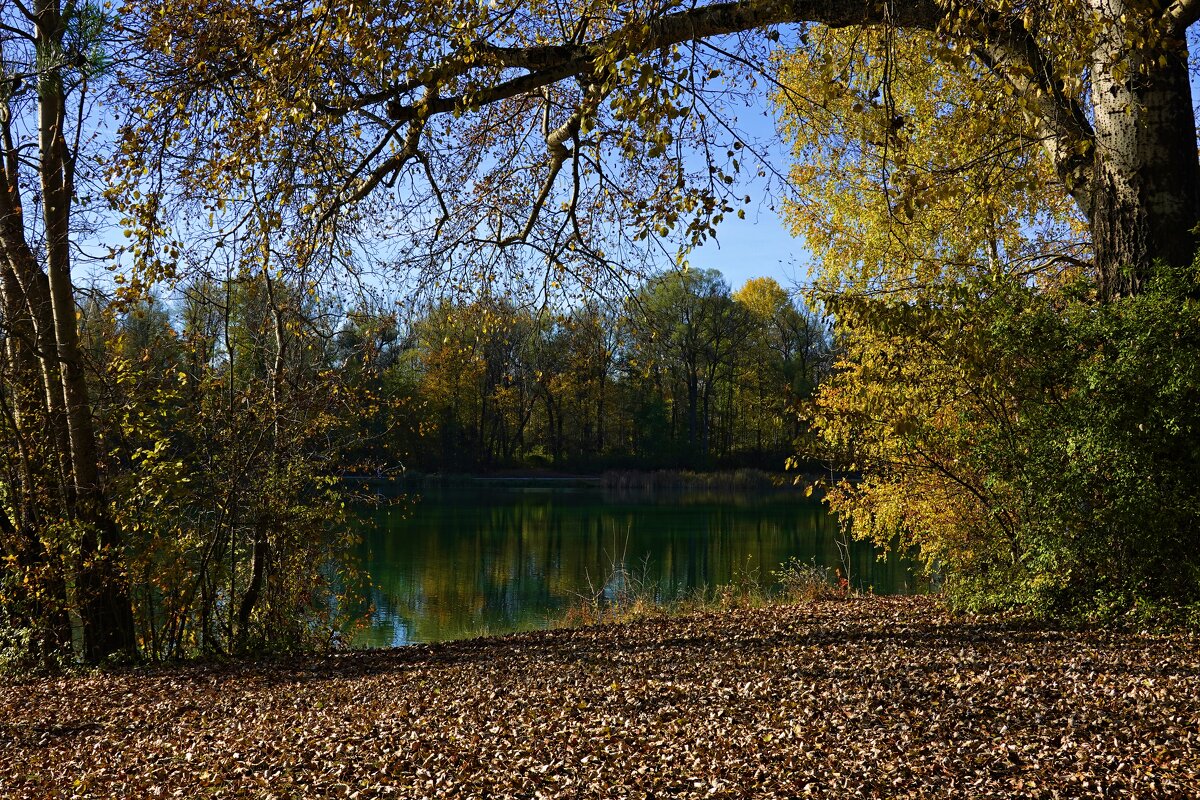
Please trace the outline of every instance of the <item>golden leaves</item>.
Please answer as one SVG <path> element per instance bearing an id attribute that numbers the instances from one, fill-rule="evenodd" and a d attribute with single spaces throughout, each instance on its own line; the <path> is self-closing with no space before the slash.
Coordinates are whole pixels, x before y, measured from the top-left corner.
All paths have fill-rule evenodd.
<path id="1" fill-rule="evenodd" d="M 1070 239 L 1069 226 L 1077 214 L 1031 129 L 1018 112 L 1024 96 L 1006 99 L 1002 82 L 962 58 L 960 50 L 922 34 L 873 30 L 815 31 L 810 46 L 780 58 L 782 87 L 776 94 L 796 160 L 791 176 L 802 191 L 785 206 L 794 231 L 805 238 L 822 263 L 820 281 L 826 287 L 896 289 L 933 280 L 954 280 L 957 271 L 1000 268 L 996 260 L 1026 259 L 1037 237 Z"/>

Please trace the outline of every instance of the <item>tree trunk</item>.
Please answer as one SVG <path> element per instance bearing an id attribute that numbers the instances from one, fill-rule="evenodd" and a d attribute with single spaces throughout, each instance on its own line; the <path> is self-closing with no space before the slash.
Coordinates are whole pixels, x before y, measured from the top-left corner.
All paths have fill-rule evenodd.
<path id="1" fill-rule="evenodd" d="M 1084 209 L 1090 221 L 1099 279 L 1099 295 L 1106 300 L 1134 294 L 1144 289 L 1156 260 L 1175 268 L 1191 265 L 1198 240 L 1193 230 L 1200 219 L 1200 163 L 1197 159 L 1196 131 L 1185 42 L 1168 40 L 1163 46 L 1138 50 L 1129 46 L 1128 37 L 1150 27 L 1146 22 L 1119 23 L 1115 20 L 1141 15 L 1122 0 L 1092 0 L 1096 10 L 1112 21 L 1093 55 L 1092 88 L 1095 139 L 1091 207 Z"/>
<path id="2" fill-rule="evenodd" d="M 551 447 L 551 459 L 554 464 L 558 464 L 560 460 L 561 437 L 561 426 L 556 426 L 557 416 L 555 412 L 553 399 L 549 389 L 542 385 L 544 404 L 547 416 L 547 428 L 550 439 Z"/>
<path id="3" fill-rule="evenodd" d="M 236 633 L 241 649 L 245 649 L 248 640 L 250 617 L 261 597 L 269 554 L 269 546 L 268 533 L 269 519 L 266 514 L 261 514 L 255 523 L 252 554 L 251 575 L 249 582 L 238 611 L 238 628 Z"/>
<path id="4" fill-rule="evenodd" d="M 598 383 L 596 409 L 596 425 L 595 440 L 596 454 L 602 457 L 604 453 L 605 441 L 605 403 L 606 381 L 606 370 L 601 370 L 598 377 Z"/>
<path id="5" fill-rule="evenodd" d="M 70 456 L 70 442 L 60 364 L 55 355 L 58 351 L 48 279 L 38 264 L 26 240 L 19 195 L 14 178 L 6 170 L 4 187 L 0 187 L 0 249 L 6 262 L 6 283 L 9 288 L 19 294 L 25 307 L 23 311 L 13 308 L 14 320 L 26 319 L 29 323 L 12 332 L 32 337 L 25 344 L 34 351 L 39 373 L 31 373 L 29 377 L 35 379 L 44 400 L 47 417 L 46 424 L 54 443 L 52 460 L 57 473 L 53 492 L 60 504 L 60 513 L 67 515 L 74 502 L 72 482 L 73 467 Z M 5 125 L 6 149 L 12 150 L 12 143 Z"/>
<path id="6" fill-rule="evenodd" d="M 94 663 L 119 652 L 133 652 L 136 646 L 130 595 L 120 567 L 121 551 L 120 533 L 108 514 L 100 483 L 97 447 L 84 365 L 79 343 L 77 309 L 72 281 L 69 245 L 71 204 L 73 200 L 73 164 L 65 143 L 65 95 L 60 65 L 48 64 L 42 69 L 38 84 L 40 171 L 43 199 L 48 284 L 66 414 L 77 517 L 82 526 L 79 576 L 77 580 L 78 607 L 83 629 L 83 652 L 85 660 Z M 56 0 L 41 0 L 36 5 L 38 45 L 47 59 L 61 58 L 65 27 Z"/>

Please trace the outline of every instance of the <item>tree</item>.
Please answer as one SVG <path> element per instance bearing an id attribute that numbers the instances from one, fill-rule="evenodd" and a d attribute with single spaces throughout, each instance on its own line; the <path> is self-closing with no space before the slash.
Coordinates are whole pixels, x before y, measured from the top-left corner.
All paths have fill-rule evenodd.
<path id="1" fill-rule="evenodd" d="M 750 320 L 746 336 L 740 349 L 742 356 L 736 381 L 739 404 L 745 411 L 748 431 L 754 433 L 751 447 L 759 452 L 790 453 L 800 432 L 799 404 L 810 397 L 830 368 L 830 344 L 825 326 L 816 315 L 798 308 L 791 297 L 772 278 L 756 278 L 748 281 L 732 298 L 746 310 Z"/>
<path id="2" fill-rule="evenodd" d="M 706 162 L 695 176 L 675 157 L 682 142 L 712 143 L 722 120 L 714 110 L 722 69 L 763 55 L 719 37 L 791 24 L 879 30 L 885 46 L 869 55 L 886 72 L 881 106 L 889 108 L 887 83 L 913 66 L 892 43 L 896 32 L 910 32 L 987 89 L 968 98 L 971 114 L 1001 123 L 1013 97 L 1027 135 L 1041 143 L 1042 158 L 1088 225 L 1102 297 L 1137 292 L 1156 259 L 1187 267 L 1196 243 L 1191 231 L 1200 217 L 1200 180 L 1188 72 L 1187 30 L 1200 12 L 1194 0 L 1167 3 L 1061 2 L 1045 6 L 915 0 L 881 6 L 866 3 L 758 0 L 689 4 L 666 0 L 613 4 L 532 2 L 515 7 L 424 3 L 373 9 L 350 5 L 301 13 L 272 3 L 175 6 L 161 15 L 152 4 L 127 17 L 156 59 L 156 80 L 138 109 L 147 122 L 131 141 L 160 141 L 163 129 L 204 139 L 212 169 L 195 171 L 191 181 L 227 181 L 225 165 L 250 160 L 263 164 L 272 148 L 291 153 L 291 163 L 276 168 L 323 177 L 284 195 L 334 229 L 362 219 L 366 199 L 430 253 L 464 255 L 463 268 L 479 270 L 480 248 L 520 244 L 541 254 L 554 270 L 581 254 L 611 265 L 610 251 L 597 244 L 603 221 L 615 215 L 636 223 L 625 232 L 609 232 L 618 244 L 680 226 L 695 240 L 711 234 L 711 224 L 734 209 L 727 185 L 742 165 L 736 148 L 706 149 Z M 798 47 L 821 59 L 821 37 L 801 37 Z M 155 153 L 133 151 L 129 156 L 138 168 Z M 892 115 L 890 129 L 906 124 Z"/>
<path id="3" fill-rule="evenodd" d="M 492 465 L 498 462 L 509 462 L 524 451 L 526 432 L 538 401 L 545 400 L 541 381 L 549 378 L 548 370 L 539 368 L 538 362 L 546 344 L 545 321 L 503 298 L 486 298 L 469 304 L 444 301 L 431 308 L 415 325 L 420 391 L 428 412 L 437 419 L 433 426 L 441 443 L 441 464 L 455 467 Z"/>
<path id="4" fill-rule="evenodd" d="M 169 315 L 162 303 L 88 304 L 84 330 L 88 351 L 95 353 L 95 409 L 107 459 L 111 514 L 127 542 L 119 561 L 129 580 L 140 654 L 153 658 L 176 658 L 198 653 L 246 653 L 323 644 L 332 620 L 331 598 L 349 574 L 343 553 L 354 543 L 337 477 L 343 464 L 369 446 L 379 399 L 360 371 L 341 368 L 322 308 L 307 291 L 253 274 L 225 280 L 198 280 L 181 287 L 176 315 Z"/>
<path id="5" fill-rule="evenodd" d="M 682 441 L 684 454 L 691 459 L 707 459 L 713 452 L 712 435 L 715 409 L 722 399 L 721 387 L 730 387 L 737 345 L 748 326 L 743 310 L 732 301 L 727 285 L 716 270 L 690 270 L 684 273 L 670 272 L 648 282 L 633 300 L 631 314 L 636 334 L 629 356 L 635 369 L 656 376 L 670 406 L 676 442 Z"/>
<path id="6" fill-rule="evenodd" d="M 581 457 L 604 455 L 611 434 L 609 416 L 615 413 L 612 397 L 614 390 L 613 381 L 619 342 L 616 316 L 597 301 L 589 301 L 573 309 L 563 322 L 568 352 L 564 371 L 573 401 L 568 418 L 579 426 L 576 432 L 576 450 Z"/>
<path id="7" fill-rule="evenodd" d="M 971 432 L 1003 433 L 1042 397 L 1069 397 L 1079 386 L 1028 387 L 1006 372 L 989 377 L 979 367 L 999 360 L 1009 370 L 1029 358 L 1041 375 L 1053 358 L 1038 346 L 1008 361 L 979 340 L 989 328 L 970 324 L 974 310 L 1000 314 L 994 299 L 1026 281 L 1037 291 L 1074 293 L 1079 273 L 1110 314 L 1158 280 L 1158 265 L 1191 272 L 1200 210 L 1200 169 L 1188 71 L 1187 32 L 1200 15 L 1196 0 L 1158 3 L 1068 0 L 1036 6 L 997 0 L 871 4 L 833 0 L 580 3 L 504 6 L 419 3 L 383 8 L 286 8 L 225 2 L 168 13 L 133 7 L 128 18 L 155 65 L 156 78 L 137 105 L 123 166 L 132 177 L 169 160 L 181 145 L 197 156 L 181 181 L 194 196 L 226 194 L 245 163 L 274 176 L 276 216 L 300 220 L 322 240 L 335 243 L 381 219 L 377 237 L 412 245 L 394 259 L 452 285 L 488 285 L 506 264 L 543 265 L 541 285 L 613 271 L 678 234 L 684 249 L 712 235 L 716 224 L 744 201 L 732 188 L 753 156 L 721 109 L 736 80 L 763 73 L 777 25 L 799 26 L 776 83 L 806 164 L 793 173 L 828 213 L 804 215 L 804 195 L 792 198 L 799 225 L 826 262 L 829 290 L 890 295 L 887 301 L 839 311 L 866 335 L 850 349 L 826 404 L 877 437 L 863 453 L 938 474 L 937 488 L 963 501 L 933 506 L 959 518 L 948 530 L 961 535 L 974 514 L 992 547 L 1016 527 L 995 521 L 1025 496 L 987 468 Z M 690 443 L 706 442 L 708 400 L 699 377 L 685 389 Z M 160 215 L 152 202 L 131 203 L 147 253 L 158 251 Z M 1014 560 L 1043 551 L 1021 546 L 1007 552 Z M 1064 329 L 1078 348 L 1096 340 Z M 878 379 L 903 373 L 912 388 Z M 702 155 L 697 163 L 680 157 L 689 145 Z M 915 446 L 928 448 L 921 461 L 907 461 Z M 1012 473 L 1028 475 L 1016 449 Z M 1091 373 L 1070 362 L 1071 381 Z M 901 371 L 894 360 L 916 355 Z"/>
<path id="8" fill-rule="evenodd" d="M 365 433 L 351 455 L 354 467 L 375 475 L 394 474 L 418 449 L 419 421 L 416 417 L 418 375 L 408 355 L 412 344 L 412 328 L 401 323 L 396 312 L 366 307 L 349 311 L 335 338 L 334 366 L 343 373 L 343 380 L 358 390 L 375 410 L 368 416 L 360 416 L 351 423 Z"/>
<path id="9" fill-rule="evenodd" d="M 1200 336 L 1194 272 L 1163 269 L 1142 294 L 1102 304 L 1091 302 L 1084 282 L 1043 289 L 1019 276 L 981 276 L 909 301 L 846 296 L 835 305 L 845 348 L 832 378 L 819 390 L 815 422 L 841 463 L 861 472 L 861 480 L 834 480 L 827 497 L 845 525 L 885 546 L 919 546 L 922 559 L 938 571 L 954 604 L 972 608 L 1023 606 L 1034 611 L 1092 616 L 1136 609 L 1193 613 L 1200 598 L 1200 571 L 1193 543 L 1196 533 L 1197 407 L 1200 367 L 1193 344 Z"/>
<path id="10" fill-rule="evenodd" d="M 78 178 L 88 165 L 80 143 L 104 63 L 108 22 L 99 8 L 86 3 L 63 6 L 56 0 L 40 0 L 29 7 L 7 2 L 1 8 L 0 49 L 4 87 L 0 95 L 0 244 L 8 381 L 15 389 L 5 432 L 23 464 L 7 485 L 0 526 L 5 530 L 5 553 L 35 572 L 54 573 L 48 580 L 59 622 L 35 636 L 48 651 L 69 646 L 70 636 L 61 621 L 68 606 L 78 613 L 82 626 L 84 656 L 91 662 L 135 647 L 130 600 L 119 560 L 123 540 L 108 511 L 84 353 L 80 343 L 77 297 L 72 279 L 72 215 L 78 204 Z M 50 524 L 57 517 L 65 526 Z"/>
<path id="11" fill-rule="evenodd" d="M 1087 614 L 1193 601 L 1198 592 L 1190 557 L 1176 544 L 1193 534 L 1178 487 L 1188 485 L 1195 463 L 1179 378 L 1195 371 L 1185 343 L 1195 333 L 1187 295 L 1195 286 L 1172 276 L 1164 293 L 1161 263 L 1115 274 L 1089 262 L 1088 219 L 1073 201 L 1045 150 L 1025 96 L 1007 93 L 996 74 L 978 73 L 961 55 L 932 48 L 922 32 L 820 30 L 818 54 L 801 51 L 783 59 L 778 96 L 798 159 L 792 174 L 805 183 L 808 195 L 789 204 L 789 218 L 814 249 L 819 266 L 816 290 L 836 319 L 840 353 L 833 375 L 816 396 L 814 421 L 834 462 L 862 477 L 835 483 L 826 499 L 855 533 L 886 545 L 918 545 L 922 558 L 941 573 L 953 602 L 972 607 L 1023 605 L 1034 609 Z M 1179 449 L 1164 448 L 1151 421 L 1163 419 L 1180 432 Z M 1149 311 L 1146 336 L 1127 329 L 1137 310 Z M 1178 342 L 1149 358 L 1145 341 Z M 977 114 L 983 98 L 1000 113 L 999 120 Z M 1100 387 L 1096 375 L 1114 376 L 1114 387 Z M 1175 565 L 1170 578 L 1157 578 L 1167 562 Z"/>

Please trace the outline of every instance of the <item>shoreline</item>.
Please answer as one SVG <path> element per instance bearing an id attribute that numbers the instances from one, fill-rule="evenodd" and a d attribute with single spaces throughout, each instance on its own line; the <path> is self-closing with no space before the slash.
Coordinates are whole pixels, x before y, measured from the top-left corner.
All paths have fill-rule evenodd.
<path id="1" fill-rule="evenodd" d="M 373 486 L 403 489 L 454 488 L 482 486 L 544 488 L 591 488 L 625 492 L 680 491 L 704 491 L 801 493 L 805 481 L 810 481 L 816 476 L 756 469 L 700 470 L 670 469 L 607 469 L 596 471 L 578 471 L 526 468 L 509 468 L 477 472 L 451 473 L 433 473 L 415 472 L 390 475 L 342 475 L 342 481 Z"/>

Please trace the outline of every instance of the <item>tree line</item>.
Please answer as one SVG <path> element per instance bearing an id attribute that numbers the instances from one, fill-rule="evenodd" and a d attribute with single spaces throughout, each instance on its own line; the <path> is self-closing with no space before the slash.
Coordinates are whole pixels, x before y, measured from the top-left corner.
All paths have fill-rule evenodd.
<path id="1" fill-rule="evenodd" d="M 408 433 L 399 464 L 420 471 L 471 471 L 508 466 L 540 466 L 566 469 L 749 466 L 780 470 L 805 430 L 798 411 L 831 367 L 832 343 L 825 321 L 789 296 L 772 278 L 753 279 L 734 294 L 716 270 L 671 271 L 648 281 L 621 305 L 588 301 L 562 312 L 531 308 L 502 297 L 436 302 L 402 324 L 394 318 L 351 314 L 338 335 L 338 346 L 384 368 L 380 376 L 402 407 L 390 427 Z"/>

